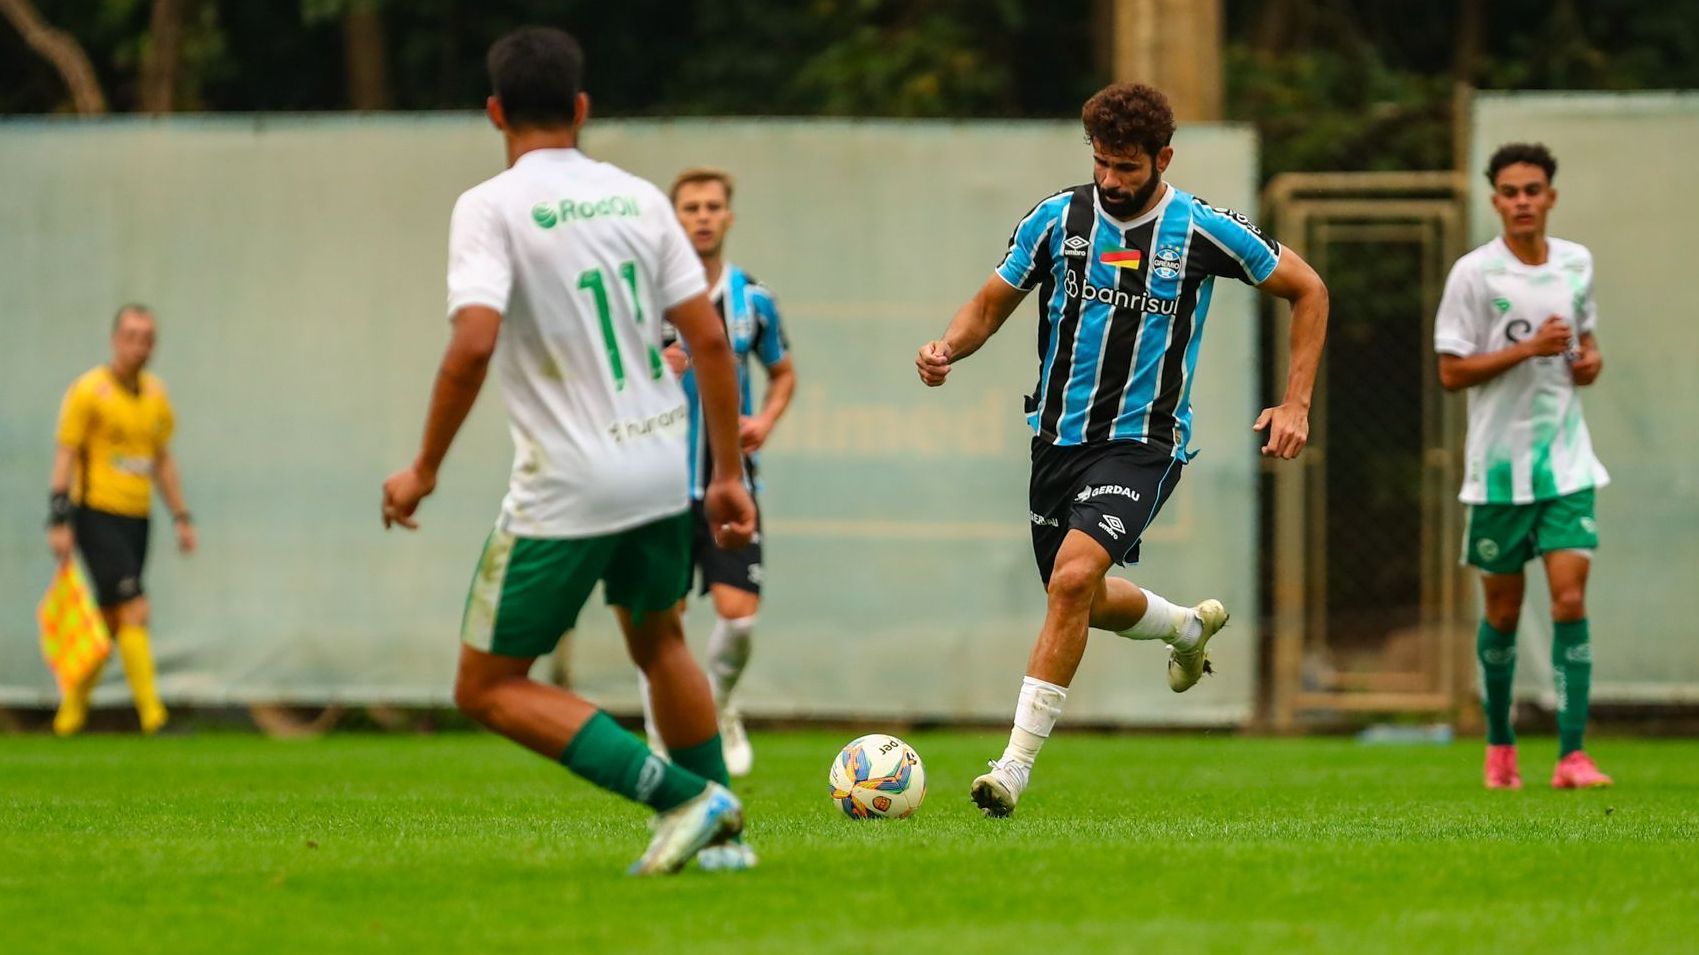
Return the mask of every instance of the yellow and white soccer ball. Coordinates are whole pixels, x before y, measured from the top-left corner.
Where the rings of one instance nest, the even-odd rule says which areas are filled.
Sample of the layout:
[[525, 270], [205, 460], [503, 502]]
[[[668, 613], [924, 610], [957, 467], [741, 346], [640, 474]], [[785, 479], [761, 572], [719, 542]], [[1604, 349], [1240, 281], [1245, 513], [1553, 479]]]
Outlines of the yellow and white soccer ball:
[[870, 734], [853, 740], [843, 748], [833, 761], [829, 774], [832, 800], [844, 814], [854, 819], [907, 817], [920, 807], [926, 792], [925, 771], [921, 759], [914, 749], [896, 737], [883, 734]]

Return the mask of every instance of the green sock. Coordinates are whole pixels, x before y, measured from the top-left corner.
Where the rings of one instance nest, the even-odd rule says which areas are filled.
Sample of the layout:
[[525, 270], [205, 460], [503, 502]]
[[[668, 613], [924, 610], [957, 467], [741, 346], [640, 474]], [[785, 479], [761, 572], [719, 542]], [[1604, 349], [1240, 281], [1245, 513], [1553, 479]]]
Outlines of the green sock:
[[1560, 740], [1560, 757], [1581, 749], [1588, 715], [1592, 661], [1588, 620], [1584, 618], [1578, 621], [1555, 622], [1552, 655], [1557, 703], [1557, 718]]
[[708, 782], [700, 776], [657, 756], [604, 712], [598, 711], [573, 738], [559, 759], [569, 770], [596, 785], [663, 812], [670, 810], [703, 792]]
[[1492, 745], [1511, 745], [1516, 741], [1511, 726], [1511, 698], [1516, 656], [1516, 634], [1497, 631], [1484, 619], [1480, 622], [1477, 634], [1477, 655], [1481, 665], [1483, 680], [1483, 705], [1487, 722], [1488, 743]]
[[709, 740], [692, 747], [670, 751], [670, 755], [675, 764], [705, 779], [729, 787], [730, 779], [724, 758], [721, 734], [716, 732]]

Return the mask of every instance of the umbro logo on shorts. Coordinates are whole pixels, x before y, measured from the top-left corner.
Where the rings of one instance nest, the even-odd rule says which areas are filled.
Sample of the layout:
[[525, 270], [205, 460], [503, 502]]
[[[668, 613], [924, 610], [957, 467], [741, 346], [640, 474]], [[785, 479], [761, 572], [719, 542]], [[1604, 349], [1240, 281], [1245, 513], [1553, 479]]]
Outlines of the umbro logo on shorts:
[[1126, 529], [1122, 521], [1117, 517], [1113, 515], [1107, 515], [1099, 523], [1100, 528], [1109, 534], [1112, 539], [1118, 540], [1120, 536], [1124, 534]]

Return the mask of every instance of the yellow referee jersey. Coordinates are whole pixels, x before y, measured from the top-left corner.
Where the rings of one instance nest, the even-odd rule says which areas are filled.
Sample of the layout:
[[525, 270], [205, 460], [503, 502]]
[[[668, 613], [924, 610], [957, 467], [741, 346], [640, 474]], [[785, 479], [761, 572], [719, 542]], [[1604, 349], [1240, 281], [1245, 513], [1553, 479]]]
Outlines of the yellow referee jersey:
[[138, 392], [129, 391], [104, 364], [77, 378], [63, 399], [58, 431], [58, 443], [78, 451], [79, 478], [74, 485], [74, 498], [84, 507], [125, 516], [146, 517], [150, 512], [152, 483], [157, 459], [165, 448], [174, 430], [174, 416], [164, 385], [157, 377], [143, 371]]

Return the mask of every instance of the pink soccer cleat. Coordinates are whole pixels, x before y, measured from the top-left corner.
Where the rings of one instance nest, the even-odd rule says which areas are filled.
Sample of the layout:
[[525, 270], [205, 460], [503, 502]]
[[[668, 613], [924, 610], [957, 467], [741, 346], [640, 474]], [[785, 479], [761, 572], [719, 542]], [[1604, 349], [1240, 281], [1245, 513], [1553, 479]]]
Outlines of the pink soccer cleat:
[[1487, 749], [1484, 772], [1485, 786], [1489, 789], [1521, 790], [1522, 784], [1517, 765], [1516, 747], [1513, 743], [1501, 745], [1489, 745]]
[[1601, 788], [1611, 786], [1614, 780], [1602, 773], [1591, 759], [1582, 751], [1577, 750], [1562, 758], [1555, 767], [1551, 785], [1557, 789]]

